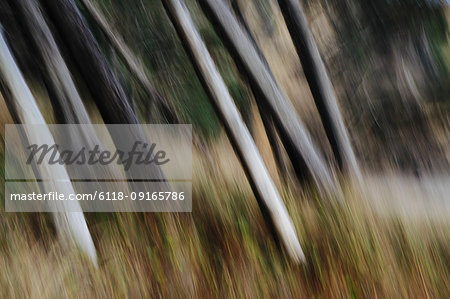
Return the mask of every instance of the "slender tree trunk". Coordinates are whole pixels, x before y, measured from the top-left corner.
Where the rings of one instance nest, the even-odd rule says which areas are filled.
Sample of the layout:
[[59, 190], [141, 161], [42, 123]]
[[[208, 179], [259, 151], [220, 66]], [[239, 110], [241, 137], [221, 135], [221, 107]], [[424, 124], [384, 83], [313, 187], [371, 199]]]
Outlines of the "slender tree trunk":
[[[87, 144], [92, 148], [96, 145], [103, 147], [96, 134], [95, 130], [91, 125], [91, 120], [88, 114], [74, 83], [69, 70], [64, 60], [40, 9], [37, 0], [16, 0], [10, 1], [12, 7], [15, 7], [16, 17], [24, 28], [25, 34], [30, 45], [30, 49], [40, 58], [39, 64], [55, 113], [59, 123], [68, 124], [85, 124], [77, 130], [71, 131], [65, 137], [68, 143], [76, 146], [82, 143]], [[96, 174], [94, 168], [90, 168], [86, 170], [86, 177], [92, 177], [104, 175], [104, 173]], [[117, 174], [116, 165], [109, 165], [110, 174]]]
[[281, 138], [289, 155], [295, 171], [298, 177], [303, 179], [305, 171], [305, 164], [317, 185], [320, 192], [324, 195], [336, 195], [336, 188], [333, 178], [324, 160], [316, 146], [314, 145], [308, 132], [299, 118], [294, 108], [291, 103], [286, 97], [269, 71], [268, 73], [267, 67], [261, 59], [250, 38], [232, 13], [229, 7], [221, 0], [199, 0], [205, 11], [234, 58], [237, 64], [242, 65], [246, 70], [254, 86], [258, 88], [262, 96], [263, 103], [271, 112]]
[[282, 12], [296, 49], [302, 64], [304, 72], [312, 93], [335, 157], [342, 171], [346, 172], [357, 180], [361, 180], [361, 173], [341, 114], [338, 105], [332, 85], [312, 34], [308, 26], [306, 17], [298, 0], [278, 0]]
[[[138, 118], [131, 107], [123, 88], [111, 68], [92, 33], [73, 0], [42, 0], [45, 5], [46, 11], [58, 30], [85, 81], [102, 116], [105, 124], [139, 124]], [[146, 136], [142, 130], [139, 131], [137, 136], [125, 136], [118, 134], [113, 130], [109, 131], [114, 142], [118, 147], [122, 144], [133, 144], [137, 139], [143, 142], [147, 140]], [[148, 170], [153, 173], [153, 178], [157, 178], [161, 180], [157, 191], [163, 191], [170, 190], [170, 186], [164, 181], [165, 177], [160, 166], [151, 164]], [[133, 173], [133, 167], [127, 174], [130, 180], [144, 176], [139, 173]]]
[[93, 97], [93, 99], [97, 105], [105, 123], [130, 124], [138, 124], [138, 119], [131, 108], [126, 95], [116, 76], [113, 72], [110, 66], [88, 26], [73, 0], [41, 0], [45, 5], [46, 11], [50, 17], [78, 67], [81, 74], [85, 80], [87, 86]]
[[132, 74], [139, 81], [146, 91], [156, 103], [158, 110], [162, 112], [168, 120], [170, 122], [179, 123], [179, 119], [173, 106], [169, 101], [161, 96], [151, 83], [143, 66], [143, 62], [138, 58], [126, 44], [120, 34], [113, 29], [102, 14], [90, 0], [81, 0], [81, 2], [89, 14], [96, 23], [106, 37], [128, 67]]
[[191, 19], [188, 11], [183, 2], [179, 0], [163, 0], [167, 13], [168, 13], [198, 73], [202, 83], [221, 117], [233, 146], [241, 161], [263, 212], [268, 212], [270, 225], [275, 229], [291, 257], [298, 262], [305, 259], [292, 222], [273, 182], [269, 175], [255, 144], [236, 107], [208, 51]]
[[53, 104], [56, 104], [58, 112], [62, 116], [56, 115], [62, 123], [90, 123], [90, 119], [73, 81], [71, 75], [49, 28], [46, 23], [38, 4], [37, 0], [14, 0], [9, 2], [16, 12], [16, 17], [20, 20], [19, 23], [24, 27], [24, 31], [28, 40], [30, 41], [31, 47], [41, 59], [41, 73], [43, 74], [45, 83], [51, 95]]
[[[46, 125], [46, 123], [13, 57], [1, 33], [0, 34], [0, 72], [6, 89], [12, 98], [6, 101], [11, 114], [16, 121], [26, 125], [29, 124], [42, 124]], [[74, 243], [97, 265], [97, 260], [96, 251], [83, 214], [79, 202], [64, 202], [60, 207], [52, 206], [55, 212], [52, 213], [56, 229], [61, 239], [67, 244]], [[58, 193], [71, 194], [75, 193], [71, 184], [54, 184], [57, 179], [67, 182], [71, 181], [64, 166], [56, 164], [50, 168], [47, 162], [39, 166], [34, 165], [33, 170], [38, 178], [40, 173], [42, 177], [52, 177], [56, 180], [52, 182], [43, 181], [38, 183], [42, 192], [58, 191]], [[25, 132], [28, 143], [38, 143], [54, 144], [53, 137], [48, 129], [26, 127]]]
[[[263, 105], [260, 99], [264, 97], [260, 92], [260, 90], [247, 78], [249, 78], [248, 74], [242, 66], [243, 65], [237, 64], [238, 69], [241, 74], [249, 84], [253, 94], [256, 100], [257, 105], [272, 151], [276, 161], [279, 174], [285, 181], [289, 176], [289, 168], [287, 158], [285, 158], [284, 149], [277, 133], [275, 123], [269, 109]], [[239, 21], [247, 33], [251, 40], [263, 63], [267, 66], [267, 70], [274, 79], [274, 77], [268, 64], [268, 63], [256, 42], [246, 21], [239, 7], [238, 1], [233, 1], [232, 6]]]

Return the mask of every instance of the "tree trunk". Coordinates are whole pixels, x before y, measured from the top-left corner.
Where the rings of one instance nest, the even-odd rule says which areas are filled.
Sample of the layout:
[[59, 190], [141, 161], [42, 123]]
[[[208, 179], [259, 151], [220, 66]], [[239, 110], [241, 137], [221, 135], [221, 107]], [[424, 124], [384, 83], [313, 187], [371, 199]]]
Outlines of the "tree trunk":
[[48, 26], [47, 25], [39, 7], [37, 0], [13, 0], [8, 2], [15, 8], [16, 16], [20, 21], [18, 22], [25, 28], [26, 37], [30, 42], [31, 49], [33, 49], [41, 60], [40, 66], [43, 77], [52, 99], [56, 112], [58, 118], [61, 123], [91, 123], [89, 117], [72, 79], [71, 75]]
[[[76, 146], [82, 143], [87, 144], [92, 148], [96, 145], [103, 147], [97, 136], [94, 128], [90, 126], [91, 120], [88, 114], [74, 83], [69, 70], [64, 60], [40, 9], [37, 0], [12, 0], [10, 6], [15, 7], [16, 17], [24, 28], [26, 38], [30, 45], [29, 48], [40, 58], [39, 65], [57, 118], [59, 123], [68, 124], [85, 124], [77, 130], [71, 131], [65, 137], [68, 143]], [[86, 169], [86, 177], [100, 177], [104, 172], [96, 174], [94, 168]], [[112, 175], [117, 173], [116, 164], [108, 166]]]
[[306, 17], [298, 0], [278, 0], [282, 12], [292, 39], [302, 64], [304, 72], [322, 120], [324, 127], [335, 157], [342, 171], [347, 173], [352, 177], [361, 181], [361, 173], [341, 114], [338, 105], [332, 85], [312, 34], [309, 29]]
[[[256, 102], [272, 151], [276, 161], [279, 174], [285, 181], [289, 176], [289, 169], [287, 157], [285, 157], [284, 148], [279, 138], [273, 118], [269, 110], [262, 103], [259, 99], [264, 97], [260, 92], [260, 90], [247, 78], [249, 78], [248, 74], [242, 66], [238, 63], [237, 68], [241, 74], [249, 84]], [[268, 63], [256, 42], [246, 21], [239, 7], [238, 1], [233, 1], [232, 6], [238, 19], [250, 38], [263, 63], [267, 66], [267, 70], [273, 78], [274, 77], [268, 64]]]
[[137, 78], [137, 79], [151, 97], [153, 101], [155, 101], [159, 111], [161, 111], [169, 122], [176, 123], [180, 122], [177, 114], [172, 104], [166, 99], [161, 96], [151, 83], [143, 66], [143, 62], [137, 57], [134, 54], [130, 48], [126, 44], [121, 36], [110, 26], [105, 18], [90, 0], [81, 0], [81, 2], [89, 14], [96, 23], [106, 37], [128, 67], [132, 75]]
[[116, 76], [113, 72], [110, 66], [88, 26], [73, 0], [41, 0], [45, 5], [46, 11], [53, 22], [61, 37], [78, 67], [94, 100], [97, 105], [105, 123], [128, 124], [138, 124], [138, 119], [131, 108], [126, 95]]
[[[6, 98], [8, 108], [15, 121], [25, 124], [46, 124], [46, 123], [13, 57], [1, 33], [0, 34], [0, 71], [5, 87], [11, 96], [11, 99]], [[97, 261], [96, 250], [79, 203], [75, 202], [63, 202], [62, 209], [54, 207], [55, 212], [52, 213], [56, 229], [60, 237], [66, 244], [75, 243], [92, 261], [97, 266]], [[34, 165], [33, 170], [38, 178], [38, 173], [45, 177], [53, 177], [55, 181], [38, 181], [41, 192], [57, 191], [58, 193], [71, 194], [76, 194], [71, 184], [53, 184], [58, 180], [70, 182], [66, 169], [63, 165], [56, 164], [50, 169], [47, 162], [40, 165]], [[40, 127], [35, 131], [32, 126], [25, 132], [28, 143], [38, 143], [54, 144], [53, 138], [49, 130]]]
[[[46, 11], [58, 30], [85, 81], [102, 116], [105, 124], [138, 124], [139, 122], [137, 117], [130, 105], [127, 97], [117, 78], [84, 19], [73, 0], [42, 0], [45, 4]], [[119, 147], [120, 144], [132, 144], [137, 140], [148, 143], [146, 136], [142, 130], [138, 131], [137, 136], [125, 136], [118, 134], [113, 130], [109, 131], [115, 144]], [[165, 181], [165, 177], [160, 166], [151, 164], [148, 171], [153, 174], [153, 178], [157, 178], [161, 181], [157, 191], [163, 191], [170, 190], [170, 186]], [[138, 173], [133, 173], [133, 167], [127, 174], [130, 181], [136, 178], [144, 177]]]
[[246, 70], [253, 85], [257, 87], [263, 97], [256, 100], [264, 100], [263, 105], [267, 106], [271, 112], [281, 138], [289, 155], [295, 171], [302, 180], [305, 172], [305, 164], [315, 181], [321, 194], [333, 196], [337, 193], [333, 178], [324, 160], [316, 146], [314, 145], [308, 132], [299, 118], [293, 106], [283, 93], [272, 75], [268, 72], [267, 67], [261, 59], [250, 38], [231, 12], [229, 7], [221, 0], [200, 0], [203, 8], [231, 53], [237, 64], [242, 65]]
[[212, 102], [220, 115], [232, 144], [241, 161], [263, 212], [268, 212], [271, 227], [275, 229], [291, 257], [297, 262], [304, 260], [304, 256], [301, 248], [292, 222], [273, 182], [269, 175], [255, 144], [236, 107], [208, 51], [191, 19], [188, 11], [183, 2], [179, 0], [163, 0], [164, 5], [195, 67], [203, 85], [209, 95]]

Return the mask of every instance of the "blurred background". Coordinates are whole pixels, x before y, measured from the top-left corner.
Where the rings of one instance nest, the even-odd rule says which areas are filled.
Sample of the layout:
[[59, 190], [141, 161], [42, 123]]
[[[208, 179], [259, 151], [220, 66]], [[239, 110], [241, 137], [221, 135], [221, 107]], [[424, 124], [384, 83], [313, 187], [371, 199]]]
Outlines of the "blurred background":
[[[363, 176], [363, 185], [355, 190], [345, 178], [340, 178], [341, 205], [321, 198], [311, 183], [297, 181], [290, 164], [281, 165], [274, 157], [251, 89], [196, 0], [184, 1], [236, 104], [289, 211], [306, 256], [307, 265], [294, 265], [272, 238], [245, 175], [221, 123], [160, 0], [89, 0], [137, 60], [159, 96], [167, 103], [171, 113], [162, 113], [155, 100], [137, 79], [86, 6], [84, 0], [76, 3], [125, 93], [133, 110], [141, 123], [193, 123], [193, 213], [85, 213], [86, 220], [96, 248], [99, 261], [98, 269], [82, 254], [66, 250], [59, 242], [50, 215], [34, 213], [6, 213], [2, 206], [0, 245], [0, 297], [228, 297], [334, 298], [351, 297], [374, 298], [448, 298], [450, 291], [450, 56], [449, 32], [450, 10], [448, 1], [430, 0], [332, 0], [300, 1], [329, 76]], [[294, 106], [328, 164], [335, 167], [331, 148], [281, 11], [276, 0], [232, 0], [234, 11], [241, 13], [282, 89]], [[9, 1], [1, 0], [0, 17], [6, 39], [47, 123], [59, 123], [58, 112], [52, 105], [41, 67], [42, 62], [29, 47], [30, 33], [23, 28], [24, 20]], [[74, 82], [93, 123], [105, 122], [78, 66], [64, 47], [59, 46]], [[14, 123], [8, 109], [4, 88], [0, 97], [0, 115], [3, 140], [5, 124]], [[4, 145], [3, 141], [0, 148], [2, 178], [0, 194], [4, 199]], [[54, 33], [57, 43], [66, 37]], [[54, 32], [59, 29], [49, 21], [49, 28]]]

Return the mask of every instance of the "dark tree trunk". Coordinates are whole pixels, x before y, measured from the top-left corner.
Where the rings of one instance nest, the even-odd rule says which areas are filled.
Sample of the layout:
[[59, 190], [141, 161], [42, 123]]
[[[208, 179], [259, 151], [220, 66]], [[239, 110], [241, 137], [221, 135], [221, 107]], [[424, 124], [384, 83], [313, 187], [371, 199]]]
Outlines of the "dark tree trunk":
[[277, 232], [276, 236], [282, 241], [291, 257], [297, 262], [305, 260], [292, 222], [277, 190], [248, 131], [228, 91], [226, 86], [190, 17], [189, 13], [183, 2], [179, 0], [163, 0], [164, 5], [188, 53], [203, 85], [222, 120], [234, 149], [238, 155], [263, 212], [267, 212], [270, 217], [264, 217], [271, 227]]
[[292, 39], [302, 64], [304, 72], [322, 120], [327, 136], [329, 140], [335, 157], [342, 171], [346, 172], [355, 178], [359, 180], [361, 175], [351, 144], [348, 134], [341, 115], [332, 85], [312, 34], [309, 29], [306, 17], [298, 0], [278, 0], [282, 12], [284, 17]]
[[116, 76], [113, 72], [110, 66], [88, 26], [73, 0], [42, 0], [49, 15], [74, 60], [78, 67], [94, 100], [97, 105], [105, 123], [128, 124], [137, 124], [138, 120], [131, 108], [126, 95]]
[[108, 40], [112, 46], [117, 52], [128, 67], [132, 75], [137, 79], [154, 102], [158, 112], [162, 113], [168, 122], [173, 123], [179, 123], [180, 121], [173, 105], [157, 91], [151, 83], [145, 70], [143, 62], [137, 57], [134, 54], [130, 48], [125, 43], [122, 37], [108, 24], [106, 19], [90, 0], [81, 0], [82, 5], [85, 7], [87, 12], [96, 23]]
[[[70, 54], [77, 66], [96, 104], [103, 119], [106, 124], [139, 124], [138, 119], [131, 107], [123, 88], [117, 78], [84, 19], [73, 0], [42, 0], [50, 18], [59, 32], [62, 39]], [[146, 136], [142, 130], [138, 131], [136, 136], [124, 136], [119, 134], [114, 130], [110, 130], [111, 137], [118, 148], [122, 144], [132, 144], [137, 140], [148, 143]], [[169, 185], [164, 181], [165, 177], [160, 167], [152, 164], [148, 171], [152, 173], [152, 178], [161, 180], [158, 187], [160, 189], [155, 191], [163, 191], [170, 190]], [[142, 173], [134, 173], [133, 167], [127, 173], [129, 180], [144, 177]]]
[[11, 6], [15, 8], [15, 15], [21, 25], [23, 26], [25, 35], [30, 44], [30, 48], [41, 59], [39, 65], [41, 69], [41, 73], [50, 96], [57, 120], [61, 123], [90, 123], [89, 117], [84, 106], [73, 81], [71, 75], [40, 9], [37, 0], [14, 0], [10, 2]]
[[290, 158], [297, 175], [302, 179], [304, 178], [305, 168], [305, 164], [315, 181], [321, 194], [336, 195], [336, 187], [332, 176], [329, 169], [319, 151], [313, 143], [307, 130], [302, 123], [290, 101], [288, 100], [260, 57], [245, 29], [238, 22], [228, 6], [221, 0], [201, 0], [200, 2], [215, 28], [229, 50], [236, 62], [244, 67], [252, 83], [259, 90], [259, 94], [263, 97], [256, 99], [263, 101], [262, 105], [266, 106], [271, 112], [281, 138]]

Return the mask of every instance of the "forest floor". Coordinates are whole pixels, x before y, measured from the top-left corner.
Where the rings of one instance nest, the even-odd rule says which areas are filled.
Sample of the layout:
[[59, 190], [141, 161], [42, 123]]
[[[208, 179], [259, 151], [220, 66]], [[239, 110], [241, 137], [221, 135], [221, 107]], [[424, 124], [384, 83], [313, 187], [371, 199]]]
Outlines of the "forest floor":
[[[122, 297], [137, 298], [166, 297], [229, 298], [357, 298], [450, 298], [450, 224], [448, 216], [448, 185], [446, 179], [438, 183], [425, 177], [420, 179], [383, 176], [374, 176], [367, 179], [362, 191], [344, 187], [342, 204], [320, 199], [311, 188], [280, 186], [282, 196], [292, 217], [307, 259], [307, 265], [294, 265], [272, 239], [242, 170], [232, 152], [220, 145], [220, 160], [213, 150], [210, 158], [194, 153], [193, 213], [85, 213], [98, 253], [99, 265], [97, 269], [78, 252], [66, 250], [59, 243], [49, 215], [26, 213], [2, 213], [0, 223], [2, 232], [0, 239], [0, 298], [72, 298], [77, 297], [100, 298]], [[429, 189], [436, 200], [422, 195]], [[404, 203], [394, 203], [393, 197], [404, 198]], [[428, 203], [443, 200], [441, 208]], [[417, 217], [415, 210], [426, 212]], [[444, 190], [438, 197], [436, 190]]]

